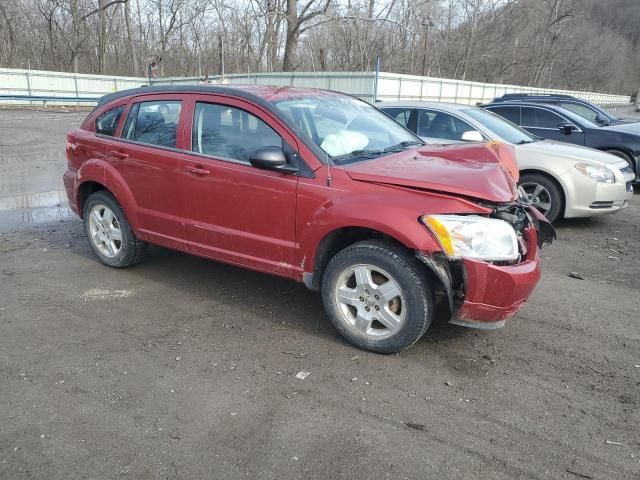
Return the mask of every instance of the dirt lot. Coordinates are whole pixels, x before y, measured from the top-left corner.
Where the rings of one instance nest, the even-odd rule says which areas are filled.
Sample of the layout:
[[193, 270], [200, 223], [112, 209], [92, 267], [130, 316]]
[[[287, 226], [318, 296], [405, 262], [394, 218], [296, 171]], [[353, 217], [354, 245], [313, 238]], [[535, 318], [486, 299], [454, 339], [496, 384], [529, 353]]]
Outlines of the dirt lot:
[[[640, 285], [640, 195], [620, 214], [590, 221], [565, 221], [558, 226], [559, 241], [543, 251], [543, 279], [527, 305], [503, 330], [479, 332], [448, 325], [436, 326], [406, 354], [385, 356], [358, 351], [343, 341], [323, 317], [319, 296], [294, 283], [154, 247], [142, 265], [122, 271], [102, 267], [89, 252], [79, 220], [70, 216], [59, 193], [63, 168], [64, 132], [79, 124], [84, 114], [0, 111], [0, 366], [0, 479], [137, 478], [141, 479], [298, 478], [573, 479], [640, 479], [640, 332], [638, 308]], [[312, 372], [304, 381], [294, 377], [301, 369]], [[567, 276], [579, 271], [584, 281]]]

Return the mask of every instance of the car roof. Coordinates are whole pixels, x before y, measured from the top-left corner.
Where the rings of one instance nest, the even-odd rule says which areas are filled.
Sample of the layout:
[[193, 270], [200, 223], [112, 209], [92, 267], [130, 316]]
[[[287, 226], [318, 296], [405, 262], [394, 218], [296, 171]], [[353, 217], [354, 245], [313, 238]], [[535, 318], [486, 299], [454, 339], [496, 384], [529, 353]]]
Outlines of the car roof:
[[146, 86], [131, 89], [123, 90], [101, 97], [98, 102], [98, 107], [117, 99], [129, 96], [170, 93], [184, 93], [219, 94], [237, 96], [262, 104], [284, 99], [316, 95], [347, 95], [342, 93], [321, 89], [286, 86], [252, 85], [236, 84], [228, 85], [208, 84], [200, 85], [168, 85]]
[[450, 110], [463, 110], [472, 107], [471, 105], [459, 104], [447, 102], [423, 101], [385, 101], [376, 104], [376, 108], [382, 108], [389, 107], [396, 108], [400, 107], [413, 108], [440, 108]]

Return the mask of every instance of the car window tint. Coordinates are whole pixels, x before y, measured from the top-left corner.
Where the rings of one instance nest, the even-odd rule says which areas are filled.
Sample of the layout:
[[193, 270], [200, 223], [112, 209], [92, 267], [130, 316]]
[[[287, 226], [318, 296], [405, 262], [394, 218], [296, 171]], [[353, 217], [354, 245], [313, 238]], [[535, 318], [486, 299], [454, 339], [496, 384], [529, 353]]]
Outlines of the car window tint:
[[517, 125], [522, 125], [520, 115], [520, 106], [501, 106], [499, 107], [491, 107], [489, 110], [499, 115]]
[[192, 134], [192, 150], [198, 153], [245, 162], [249, 162], [250, 155], [258, 148], [272, 146], [282, 147], [282, 139], [273, 129], [260, 119], [244, 110], [217, 104], [198, 102], [195, 107]]
[[545, 109], [532, 107], [525, 107], [521, 107], [522, 113], [522, 125], [527, 127], [544, 128], [557, 128], [560, 123], [566, 122], [566, 120], [551, 111]]
[[181, 107], [181, 101], [154, 101], [152, 102], [142, 102], [134, 106], [130, 112], [124, 127], [122, 137], [127, 139], [149, 144], [172, 148], [176, 148], [177, 131]]
[[583, 105], [570, 102], [561, 102], [560, 106], [585, 118], [595, 123], [599, 113]]
[[417, 127], [418, 136], [439, 139], [461, 141], [463, 133], [467, 131], [475, 131], [476, 129], [464, 121], [450, 114], [443, 112], [421, 109], [418, 114]]
[[125, 105], [121, 105], [105, 112], [98, 116], [95, 122], [95, 130], [97, 134], [107, 135], [110, 136], [114, 136], [118, 125], [119, 120], [125, 108]]

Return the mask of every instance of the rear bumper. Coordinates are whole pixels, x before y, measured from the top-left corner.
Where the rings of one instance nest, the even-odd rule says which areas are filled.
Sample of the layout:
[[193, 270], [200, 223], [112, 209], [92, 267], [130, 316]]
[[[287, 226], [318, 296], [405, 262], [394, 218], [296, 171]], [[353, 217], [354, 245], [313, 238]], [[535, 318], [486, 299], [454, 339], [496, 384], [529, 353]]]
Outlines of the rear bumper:
[[535, 229], [529, 228], [526, 233], [528, 250], [525, 260], [517, 265], [501, 266], [494, 265], [486, 262], [466, 259], [463, 260], [466, 291], [463, 303], [457, 310], [450, 322], [468, 327], [486, 329], [499, 328], [504, 324], [504, 320], [512, 316], [517, 312], [532, 293], [540, 278], [540, 263], [537, 242], [537, 235]]
[[77, 215], [81, 216], [78, 205], [77, 184], [77, 173], [72, 171], [68, 170], [63, 174], [63, 181], [66, 192], [68, 199], [69, 206], [73, 212]]

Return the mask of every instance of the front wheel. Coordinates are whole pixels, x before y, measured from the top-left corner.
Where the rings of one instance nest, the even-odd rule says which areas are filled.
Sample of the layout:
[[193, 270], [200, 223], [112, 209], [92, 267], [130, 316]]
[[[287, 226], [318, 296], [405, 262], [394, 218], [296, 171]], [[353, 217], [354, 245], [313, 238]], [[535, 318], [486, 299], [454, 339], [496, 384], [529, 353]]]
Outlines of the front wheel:
[[541, 212], [545, 216], [549, 222], [553, 222], [561, 216], [562, 210], [562, 194], [559, 188], [554, 181], [544, 175], [527, 173], [521, 176], [519, 185], [523, 188], [531, 205]]
[[415, 257], [400, 247], [383, 241], [362, 241], [348, 247], [337, 254], [326, 267], [322, 281], [322, 295], [325, 309], [333, 325], [349, 342], [363, 349], [380, 353], [395, 353], [410, 347], [425, 333], [434, 316], [433, 294], [423, 267]]

